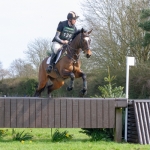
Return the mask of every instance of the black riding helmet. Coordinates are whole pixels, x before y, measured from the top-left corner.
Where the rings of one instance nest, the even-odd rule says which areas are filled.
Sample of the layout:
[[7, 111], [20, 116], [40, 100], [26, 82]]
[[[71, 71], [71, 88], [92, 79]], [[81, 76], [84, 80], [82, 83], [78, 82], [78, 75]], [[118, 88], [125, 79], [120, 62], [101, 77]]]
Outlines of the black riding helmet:
[[70, 11], [67, 16], [67, 19], [75, 19], [75, 20], [80, 16], [77, 16], [75, 12], [71, 11]]

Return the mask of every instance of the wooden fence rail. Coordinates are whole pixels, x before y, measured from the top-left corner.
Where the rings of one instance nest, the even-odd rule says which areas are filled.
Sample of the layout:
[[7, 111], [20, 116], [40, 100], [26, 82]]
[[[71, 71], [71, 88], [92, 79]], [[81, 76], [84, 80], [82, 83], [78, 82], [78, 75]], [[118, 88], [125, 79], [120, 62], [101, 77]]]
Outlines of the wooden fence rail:
[[86, 98], [69, 98], [65, 97], [61, 98], [44, 98], [22, 97], [0, 97], [0, 128], [114, 128], [116, 132], [115, 131], [116, 137], [116, 141], [121, 141], [122, 123], [122, 114], [121, 107], [127, 107], [127, 99], [116, 99]]

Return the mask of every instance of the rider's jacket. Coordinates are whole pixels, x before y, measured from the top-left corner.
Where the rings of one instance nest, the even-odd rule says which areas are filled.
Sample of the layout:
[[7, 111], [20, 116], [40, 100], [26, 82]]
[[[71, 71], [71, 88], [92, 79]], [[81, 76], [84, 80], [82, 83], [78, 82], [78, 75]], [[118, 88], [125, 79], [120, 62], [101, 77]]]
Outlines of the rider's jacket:
[[[61, 32], [60, 33], [59, 38], [62, 40], [68, 40], [68, 41], [72, 38], [73, 34], [77, 31], [77, 27], [76, 29], [75, 25], [71, 26], [68, 25], [68, 20], [64, 21], [59, 22], [57, 29], [57, 31]], [[55, 41], [60, 43], [61, 44], [59, 41], [56, 41], [58, 40], [54, 37], [52, 41], [52, 42], [56, 42]]]

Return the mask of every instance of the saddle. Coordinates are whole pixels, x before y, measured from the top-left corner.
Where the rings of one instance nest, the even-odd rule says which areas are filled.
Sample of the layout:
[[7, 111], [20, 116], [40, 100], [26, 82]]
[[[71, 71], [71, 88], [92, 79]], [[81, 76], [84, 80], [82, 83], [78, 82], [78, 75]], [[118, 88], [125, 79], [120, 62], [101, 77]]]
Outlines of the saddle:
[[[57, 63], [62, 57], [66, 55], [66, 52], [65, 54], [67, 47], [67, 45], [63, 45], [58, 51], [56, 55], [55, 65], [56, 63], [57, 65]], [[49, 57], [47, 60], [46, 64], [50, 64], [49, 63], [51, 60], [51, 53]]]
[[59, 49], [56, 55], [55, 65], [64, 55], [65, 57], [65, 53], [66, 51], [67, 45], [63, 45], [62, 49], [61, 47], [60, 50]]

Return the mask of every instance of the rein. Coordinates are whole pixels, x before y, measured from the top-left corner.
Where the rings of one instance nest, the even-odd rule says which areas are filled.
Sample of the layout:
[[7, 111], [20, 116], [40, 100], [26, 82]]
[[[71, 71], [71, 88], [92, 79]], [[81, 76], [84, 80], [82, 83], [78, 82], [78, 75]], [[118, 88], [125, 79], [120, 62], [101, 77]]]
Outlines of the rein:
[[[82, 39], [82, 35], [80, 35], [80, 41], [81, 49], [80, 47], [81, 50], [80, 49], [79, 53], [78, 55], [77, 52], [79, 49], [77, 49], [74, 48], [70, 46], [71, 42], [69, 42], [69, 44], [67, 46], [67, 50], [70, 52], [71, 56], [67, 53], [67, 56], [71, 59], [72, 59], [74, 63], [77, 63], [79, 59], [80, 55], [80, 52], [82, 51], [82, 47], [83, 44]], [[74, 59], [74, 56], [78, 58], [76, 59]], [[73, 50], [75, 51], [72, 51]]]
[[[73, 48], [69, 45], [67, 45], [67, 50], [69, 51], [71, 55], [67, 54], [69, 53], [66, 54], [69, 58], [73, 60], [73, 62], [75, 62], [76, 63], [79, 59], [80, 55], [80, 51], [78, 55], [76, 52], [78, 49], [75, 49]], [[70, 50], [75, 50], [75, 52], [74, 53]], [[76, 60], [74, 57], [74, 56], [77, 58]]]

